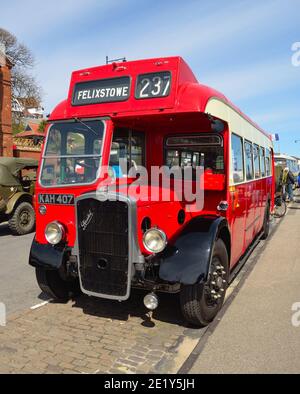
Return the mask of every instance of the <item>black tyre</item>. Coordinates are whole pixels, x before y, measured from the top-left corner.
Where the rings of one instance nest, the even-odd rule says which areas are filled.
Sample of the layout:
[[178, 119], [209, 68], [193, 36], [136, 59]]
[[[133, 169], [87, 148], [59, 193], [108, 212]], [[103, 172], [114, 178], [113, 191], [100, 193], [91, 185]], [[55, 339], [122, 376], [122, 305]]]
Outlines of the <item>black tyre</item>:
[[277, 218], [281, 218], [286, 215], [287, 207], [286, 203], [281, 197], [279, 200], [279, 198], [275, 200], [274, 216]]
[[67, 302], [71, 297], [80, 294], [80, 289], [79, 283], [76, 279], [68, 281], [62, 279], [58, 270], [48, 270], [40, 267], [36, 267], [36, 276], [38, 284], [41, 290], [54, 300], [62, 302]]
[[270, 230], [270, 207], [269, 202], [266, 207], [264, 218], [264, 221], [262, 230], [262, 234], [261, 239], [265, 240], [266, 239], [268, 238]]
[[23, 202], [18, 205], [14, 211], [12, 216], [9, 221], [9, 227], [13, 234], [18, 235], [23, 235], [31, 233], [35, 230], [35, 213], [33, 207], [29, 202]]
[[227, 249], [224, 243], [220, 238], [215, 243], [213, 253], [211, 266], [207, 282], [205, 284], [183, 285], [180, 294], [181, 310], [186, 321], [198, 327], [205, 327], [213, 320], [221, 308], [223, 304], [229, 280], [229, 265]]

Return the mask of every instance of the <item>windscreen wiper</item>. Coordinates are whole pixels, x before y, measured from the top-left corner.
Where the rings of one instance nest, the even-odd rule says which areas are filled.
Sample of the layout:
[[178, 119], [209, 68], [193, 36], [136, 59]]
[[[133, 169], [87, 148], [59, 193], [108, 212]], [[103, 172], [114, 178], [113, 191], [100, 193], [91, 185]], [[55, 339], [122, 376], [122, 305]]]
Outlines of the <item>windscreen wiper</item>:
[[98, 136], [98, 133], [94, 130], [88, 125], [84, 122], [78, 118], [74, 118], [74, 119], [86, 127], [91, 131], [97, 136]]

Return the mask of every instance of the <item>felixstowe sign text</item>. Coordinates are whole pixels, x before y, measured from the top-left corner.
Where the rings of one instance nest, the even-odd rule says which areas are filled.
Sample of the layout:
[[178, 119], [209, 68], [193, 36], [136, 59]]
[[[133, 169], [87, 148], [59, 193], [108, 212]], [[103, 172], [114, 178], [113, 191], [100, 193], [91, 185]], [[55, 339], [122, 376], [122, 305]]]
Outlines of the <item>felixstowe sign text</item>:
[[121, 77], [119, 78], [115, 78], [92, 81], [85, 82], [76, 84], [74, 90], [73, 95], [73, 99], [72, 104], [75, 106], [81, 105], [102, 103], [107, 102], [111, 102], [124, 101], [128, 99], [130, 94], [130, 77]]

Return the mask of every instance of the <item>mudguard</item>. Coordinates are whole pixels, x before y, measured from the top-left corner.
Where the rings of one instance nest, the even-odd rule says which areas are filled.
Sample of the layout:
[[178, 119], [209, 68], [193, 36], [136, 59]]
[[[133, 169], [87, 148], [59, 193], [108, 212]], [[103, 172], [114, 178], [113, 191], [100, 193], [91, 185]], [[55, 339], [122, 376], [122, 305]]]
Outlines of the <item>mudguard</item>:
[[58, 270], [62, 265], [64, 261], [66, 253], [69, 248], [62, 246], [54, 246], [47, 244], [40, 244], [34, 239], [31, 247], [29, 259], [29, 264], [35, 267], [43, 267], [49, 269], [53, 269]]
[[161, 256], [160, 265], [159, 277], [165, 281], [190, 285], [197, 283], [206, 281], [209, 271], [212, 255], [214, 243], [222, 228], [229, 226], [226, 219], [222, 217], [196, 217], [189, 222], [173, 244], [167, 247]]
[[12, 213], [13, 212], [16, 205], [22, 196], [23, 198], [25, 195], [28, 200], [32, 200], [32, 195], [28, 193], [24, 192], [18, 192], [12, 196], [9, 200], [7, 204], [6, 211], [5, 213], [8, 215]]

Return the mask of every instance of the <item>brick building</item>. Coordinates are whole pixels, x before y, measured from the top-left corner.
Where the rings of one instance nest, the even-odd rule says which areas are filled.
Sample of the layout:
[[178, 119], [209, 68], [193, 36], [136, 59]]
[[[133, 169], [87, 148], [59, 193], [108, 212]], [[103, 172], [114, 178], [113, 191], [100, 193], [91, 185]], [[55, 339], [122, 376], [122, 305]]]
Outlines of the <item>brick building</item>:
[[[0, 55], [0, 156], [13, 156], [13, 149], [12, 126], [11, 96], [11, 72], [12, 64], [8, 58], [2, 53]], [[1, 53], [1, 47], [0, 50]]]

